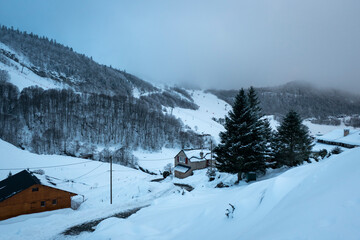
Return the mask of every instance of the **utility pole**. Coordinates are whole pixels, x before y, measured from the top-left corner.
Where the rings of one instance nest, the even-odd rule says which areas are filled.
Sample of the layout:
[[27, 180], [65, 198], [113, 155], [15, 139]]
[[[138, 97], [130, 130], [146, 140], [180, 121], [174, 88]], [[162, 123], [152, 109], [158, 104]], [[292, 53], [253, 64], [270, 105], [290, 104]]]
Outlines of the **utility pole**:
[[112, 204], [112, 156], [110, 156], [110, 204]]
[[212, 138], [210, 137], [211, 148], [210, 149], [211, 152], [210, 153], [211, 158], [210, 163], [210, 169], [212, 172], [213, 168], [212, 166], [213, 158], [213, 153], [212, 146], [213, 148], [212, 143]]

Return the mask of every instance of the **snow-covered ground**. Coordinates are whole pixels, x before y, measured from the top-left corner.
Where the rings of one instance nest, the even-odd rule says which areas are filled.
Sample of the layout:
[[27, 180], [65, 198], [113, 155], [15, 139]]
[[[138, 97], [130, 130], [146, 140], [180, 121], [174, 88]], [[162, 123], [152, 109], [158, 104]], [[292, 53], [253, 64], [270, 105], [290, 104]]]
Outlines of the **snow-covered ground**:
[[14, 174], [26, 168], [30, 168], [30, 170], [44, 169], [45, 175], [35, 175], [44, 183], [48, 184], [45, 176], [49, 176], [52, 182], [57, 183], [56, 187], [76, 193], [84, 196], [85, 201], [77, 211], [66, 209], [20, 216], [6, 220], [0, 222], [0, 239], [48, 239], [60, 233], [69, 227], [86, 221], [108, 216], [128, 209], [149, 204], [154, 200], [164, 195], [176, 194], [180, 194], [180, 188], [175, 186], [171, 183], [164, 183], [162, 184], [150, 182], [154, 177], [140, 171], [118, 165], [113, 164], [113, 205], [109, 204], [110, 200], [109, 187], [109, 164], [94, 161], [62, 156], [40, 155], [33, 154], [19, 149], [8, 143], [0, 140], [0, 179], [5, 179], [10, 170]]
[[[0, 177], [5, 178], [11, 168], [13, 174], [25, 168], [43, 169], [53, 182], [57, 183], [57, 187], [84, 195], [85, 201], [78, 210], [65, 209], [48, 212], [23, 215], [0, 222], [0, 239], [153, 239], [219, 239], [223, 238], [230, 239], [360, 239], [360, 193], [355, 185], [360, 181], [360, 148], [356, 148], [331, 157], [327, 159], [287, 170], [274, 171], [257, 182], [249, 183], [242, 182], [238, 185], [233, 185], [237, 176], [217, 172], [216, 180], [208, 182], [205, 170], [196, 171], [193, 176], [182, 180], [169, 178], [161, 182], [149, 182], [155, 177], [140, 171], [117, 165], [113, 165], [113, 205], [109, 205], [109, 164], [62, 156], [37, 155], [19, 149], [4, 141], [0, 141]], [[148, 204], [151, 204], [127, 219], [121, 219], [112, 217], [102, 221], [92, 233], [83, 233], [77, 236], [65, 236], [61, 234], [67, 228], [84, 222]], [[188, 184], [196, 188], [191, 193], [173, 185], [174, 182]], [[214, 187], [220, 182], [227, 184], [232, 187], [219, 189]], [[231, 204], [236, 208], [229, 218], [225, 214], [228, 208], [232, 212]], [[43, 182], [47, 181], [44, 175], [37, 175]], [[149, 161], [152, 154], [148, 153]], [[161, 157], [155, 154], [153, 158]]]
[[[213, 189], [197, 175], [192, 181], [199, 183], [193, 192], [187, 193], [183, 196], [171, 195], [156, 200], [150, 207], [143, 209], [128, 219], [109, 218], [98, 225], [94, 233], [81, 236], [77, 239], [221, 239], [359, 239], [360, 233], [360, 192], [356, 190], [360, 177], [360, 164], [358, 160], [360, 149], [353, 149], [318, 163], [314, 163], [291, 169], [277, 177], [249, 184], [245, 184], [224, 189]], [[225, 214], [228, 209], [232, 210], [230, 203], [236, 208], [228, 219]]]
[[174, 157], [179, 153], [181, 149], [179, 148], [171, 149], [167, 148], [163, 148], [162, 150], [157, 152], [153, 152], [142, 150], [138, 150], [133, 152], [133, 154], [138, 160], [139, 165], [145, 169], [158, 174], [163, 171], [165, 166], [170, 163], [170, 164], [174, 165]]
[[302, 123], [308, 127], [311, 134], [314, 135], [322, 135], [330, 132], [336, 129], [341, 129], [348, 128], [352, 129], [354, 128], [345, 126], [343, 122], [339, 126], [327, 125], [323, 125], [311, 123], [309, 120], [306, 120]]

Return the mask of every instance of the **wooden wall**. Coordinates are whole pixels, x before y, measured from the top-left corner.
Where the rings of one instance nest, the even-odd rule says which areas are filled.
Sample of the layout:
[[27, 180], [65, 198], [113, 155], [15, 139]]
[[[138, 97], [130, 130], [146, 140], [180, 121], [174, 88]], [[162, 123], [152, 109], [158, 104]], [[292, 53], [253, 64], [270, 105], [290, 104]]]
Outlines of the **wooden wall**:
[[[19, 215], [46, 211], [59, 209], [63, 208], [67, 208], [71, 207], [71, 197], [77, 195], [69, 192], [47, 186], [36, 184], [24, 190], [1, 202], [0, 203], [0, 220], [2, 220]], [[41, 206], [41, 201], [45, 201], [45, 206]], [[38, 188], [38, 191], [33, 191], [33, 188]], [[53, 204], [53, 200], [56, 200], [56, 204]]]

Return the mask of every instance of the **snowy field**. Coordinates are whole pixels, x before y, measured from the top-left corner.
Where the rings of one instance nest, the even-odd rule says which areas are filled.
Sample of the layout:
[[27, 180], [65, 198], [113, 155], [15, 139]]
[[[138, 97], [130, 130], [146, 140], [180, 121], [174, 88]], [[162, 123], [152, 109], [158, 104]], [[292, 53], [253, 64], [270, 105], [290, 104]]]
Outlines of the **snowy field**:
[[337, 129], [341, 129], [343, 130], [344, 128], [353, 129], [353, 127], [344, 126], [346, 125], [342, 122], [341, 123], [339, 126], [327, 125], [321, 125], [312, 123], [308, 120], [306, 120], [302, 123], [308, 127], [311, 134], [312, 135], [322, 135], [330, 132]]

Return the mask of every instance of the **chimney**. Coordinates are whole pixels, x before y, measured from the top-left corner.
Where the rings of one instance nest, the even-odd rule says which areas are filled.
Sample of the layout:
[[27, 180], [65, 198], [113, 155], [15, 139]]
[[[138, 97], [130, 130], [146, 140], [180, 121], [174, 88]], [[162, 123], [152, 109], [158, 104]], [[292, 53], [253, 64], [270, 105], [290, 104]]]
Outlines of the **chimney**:
[[350, 131], [349, 129], [344, 129], [344, 137], [348, 135], [349, 135]]
[[203, 158], [204, 153], [201, 151], [200, 154], [200, 158]]

